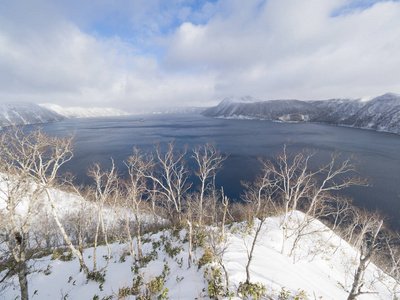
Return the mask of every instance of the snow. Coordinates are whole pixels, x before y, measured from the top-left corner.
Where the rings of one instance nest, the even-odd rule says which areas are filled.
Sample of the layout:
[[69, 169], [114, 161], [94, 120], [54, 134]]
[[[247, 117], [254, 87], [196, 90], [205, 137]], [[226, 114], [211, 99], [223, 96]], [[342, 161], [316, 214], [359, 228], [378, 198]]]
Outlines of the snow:
[[[278, 292], [283, 288], [290, 291], [293, 296], [300, 290], [304, 290], [310, 299], [346, 299], [350, 290], [357, 257], [356, 251], [347, 243], [318, 221], [313, 221], [313, 229], [319, 228], [320, 232], [310, 235], [299, 244], [293, 258], [280, 254], [280, 247], [282, 242], [279, 217], [270, 217], [263, 227], [263, 235], [255, 250], [251, 271], [251, 282], [260, 282], [266, 285], [268, 291], [274, 291]], [[231, 274], [232, 288], [236, 288], [240, 282], [245, 280], [244, 268], [247, 257], [245, 242], [249, 245], [248, 236], [246, 241], [237, 235], [231, 235], [230, 244], [225, 259], [229, 273]], [[372, 286], [371, 290], [379, 294], [362, 295], [359, 299], [392, 299], [393, 295], [387, 286], [396, 287], [395, 281], [388, 276], [382, 274], [381, 270], [371, 263], [367, 269], [365, 287]], [[376, 274], [382, 275], [382, 279], [377, 280]], [[301, 216], [301, 212], [296, 212]]]
[[[83, 273], [79, 269], [79, 262], [76, 258], [71, 261], [52, 260], [51, 255], [30, 261], [31, 272], [28, 276], [29, 292], [33, 299], [92, 299], [97, 295], [100, 299], [110, 296], [116, 299], [120, 288], [130, 287], [140, 274], [145, 282], [149, 282], [162, 274], [165, 267], [169, 268], [165, 275], [163, 289], [168, 288], [168, 299], [198, 299], [207, 298], [207, 284], [204, 273], [206, 265], [199, 269], [195, 263], [188, 267], [188, 243], [185, 239], [186, 230], [182, 229], [176, 233], [173, 229], [164, 227], [154, 232], [144, 234], [142, 238], [144, 256], [153, 253], [156, 257], [136, 272], [132, 258], [128, 253], [126, 244], [117, 241], [111, 244], [111, 261], [105, 273], [105, 282], [88, 281]], [[310, 234], [301, 239], [291, 258], [287, 253], [281, 254], [282, 232], [280, 226], [280, 216], [267, 218], [262, 228], [260, 237], [255, 249], [254, 256], [250, 269], [252, 282], [265, 284], [269, 295], [274, 299], [278, 299], [279, 294], [283, 289], [290, 292], [292, 297], [303, 290], [309, 299], [346, 299], [351, 286], [357, 260], [357, 252], [348, 244], [319, 221], [314, 220], [309, 230]], [[230, 290], [236, 292], [240, 283], [246, 280], [245, 268], [247, 261], [247, 250], [251, 244], [253, 234], [244, 234], [247, 223], [235, 223], [226, 227], [227, 247], [223, 257], [223, 261], [228, 271], [230, 279]], [[384, 273], [371, 262], [366, 272], [364, 288], [377, 294], [365, 294], [358, 298], [362, 300], [393, 299], [392, 289], [397, 288], [395, 281]], [[84, 200], [72, 194], [53, 189], [52, 192], [57, 200], [56, 206], [59, 214], [64, 216], [76, 212]], [[15, 299], [19, 294], [18, 281], [15, 275], [8, 287], [0, 285], [0, 299]], [[101, 245], [98, 249], [98, 262], [99, 268], [105, 265], [106, 247]], [[84, 256], [89, 268], [93, 267], [93, 248], [84, 249]], [[198, 247], [193, 255], [195, 261], [202, 257], [205, 249]], [[175, 257], [168, 254], [166, 243], [170, 243], [170, 248], [179, 247]], [[305, 217], [301, 212], [293, 211], [292, 220]], [[205, 227], [208, 237], [217, 228]], [[23, 214], [26, 201], [20, 204], [20, 213]], [[0, 199], [0, 208], [4, 209], [4, 200]], [[42, 210], [43, 214], [48, 209], [45, 203]], [[289, 240], [287, 249], [289, 253], [291, 240]], [[134, 299], [134, 296], [129, 296], [125, 299]], [[147, 218], [145, 222], [150, 222], [151, 218]], [[241, 299], [237, 295], [232, 299]]]
[[224, 98], [221, 103], [252, 103], [261, 102], [264, 101], [250, 96], [244, 96], [240, 97], [236, 96], [230, 96], [225, 98]]
[[32, 103], [20, 102], [19, 102], [0, 103], [0, 126], [15, 125], [37, 124], [38, 123], [55, 122], [63, 120], [65, 117], [62, 116], [53, 111], [37, 105]]
[[375, 97], [369, 96], [365, 96], [361, 98], [360, 101], [363, 102], [368, 102], [374, 98]]
[[40, 106], [44, 107], [53, 111], [65, 117], [70, 118], [79, 118], [94, 117], [117, 116], [129, 115], [129, 113], [119, 109], [111, 108], [97, 108], [69, 107], [62, 107], [55, 104], [46, 103], [44, 104], [40, 104]]

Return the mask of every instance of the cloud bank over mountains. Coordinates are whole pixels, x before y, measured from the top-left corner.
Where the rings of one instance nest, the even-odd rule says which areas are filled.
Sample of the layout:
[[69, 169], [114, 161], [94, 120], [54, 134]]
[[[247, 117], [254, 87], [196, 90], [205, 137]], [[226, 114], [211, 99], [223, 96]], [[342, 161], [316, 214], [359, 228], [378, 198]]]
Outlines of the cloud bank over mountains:
[[289, 98], [304, 99], [325, 99], [340, 97], [374, 96], [388, 92], [400, 93], [400, 17], [400, 5], [399, 1], [301, 0], [248, 0], [189, 1], [175, 0], [166, 2], [159, 0], [153, 1], [129, 0], [111, 1], [106, 0], [88, 1], [40, 1], [17, 0], [3, 3], [0, 16], [0, 101], [29, 101], [37, 103], [50, 102], [65, 106], [102, 106], [132, 109], [166, 106], [205, 106], [215, 104], [228, 95], [243, 95], [250, 94], [263, 99]]

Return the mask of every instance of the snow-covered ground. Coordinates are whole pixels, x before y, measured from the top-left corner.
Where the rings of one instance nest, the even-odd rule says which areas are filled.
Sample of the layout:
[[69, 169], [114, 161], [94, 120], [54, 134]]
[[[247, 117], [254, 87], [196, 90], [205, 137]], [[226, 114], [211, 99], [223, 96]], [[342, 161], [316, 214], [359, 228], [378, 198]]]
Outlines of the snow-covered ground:
[[130, 115], [130, 113], [119, 109], [111, 108], [97, 108], [69, 107], [62, 107], [58, 105], [54, 104], [47, 103], [45, 104], [40, 104], [41, 106], [53, 111], [67, 118], [79, 118], [94, 117], [117, 116]]
[[[77, 257], [68, 262], [65, 258], [50, 255], [31, 260], [28, 278], [31, 299], [122, 299], [123, 291], [127, 294], [125, 299], [135, 299], [131, 292], [135, 282], [141, 287], [153, 285], [158, 282], [153, 298], [163, 295], [171, 299], [196, 299], [208, 298], [208, 293], [211, 265], [218, 266], [215, 262], [198, 267], [206, 250], [225, 249], [222, 256], [222, 261], [228, 272], [230, 283], [229, 287], [234, 299], [241, 299], [237, 292], [240, 283], [246, 280], [245, 266], [255, 231], [245, 223], [234, 223], [226, 227], [226, 242], [215, 246], [210, 239], [218, 229], [211, 227], [194, 227], [195, 236], [194, 240], [195, 246], [190, 267], [188, 258], [189, 250], [186, 228], [176, 229], [167, 226], [163, 221], [157, 229], [142, 235], [143, 255], [147, 261], [146, 265], [141, 267], [133, 261], [126, 243], [117, 240], [111, 246], [111, 261], [104, 274], [104, 280], [87, 280], [79, 265]], [[263, 225], [254, 253], [250, 269], [251, 282], [265, 285], [268, 295], [274, 299], [297, 299], [293, 296], [303, 295], [303, 299], [346, 299], [352, 283], [358, 260], [358, 252], [319, 221], [313, 220], [308, 230], [310, 234], [306, 235], [300, 240], [291, 257], [287, 255], [290, 251], [292, 240], [288, 240], [285, 254], [281, 254], [282, 237], [281, 220], [279, 216], [268, 218]], [[398, 286], [395, 281], [370, 262], [365, 275], [363, 290], [372, 293], [362, 295], [357, 299], [395, 299]], [[79, 196], [52, 188], [51, 193], [56, 201], [56, 210], [61, 220], [73, 219], [84, 208], [89, 219], [90, 211], [96, 211], [93, 203], [87, 202]], [[13, 276], [10, 280], [0, 283], [0, 299], [18, 299], [19, 289], [17, 276]], [[51, 220], [51, 214], [48, 202], [43, 199], [38, 202], [39, 213], [33, 218], [32, 226], [40, 226], [47, 220]], [[119, 216], [125, 216], [127, 211], [105, 208], [105, 217], [111, 221], [118, 221]], [[97, 253], [98, 261], [98, 270], [106, 264], [107, 250], [106, 246], [100, 246]], [[86, 248], [83, 254], [90, 271], [93, 267], [93, 248]], [[23, 217], [27, 210], [28, 198], [24, 197], [17, 207], [18, 213]], [[6, 212], [5, 200], [7, 195], [0, 193], [0, 211]], [[293, 222], [305, 216], [300, 212], [295, 211], [290, 214]], [[1, 176], [0, 191], [7, 191], [5, 181], [8, 176]], [[153, 221], [153, 216], [144, 216], [143, 222], [149, 224]], [[6, 245], [2, 244], [0, 250], [6, 250]], [[1, 271], [0, 278], [4, 276], [6, 271]], [[289, 298], [282, 298], [284, 294], [292, 296]], [[221, 285], [225, 282], [222, 275]]]
[[[116, 299], [122, 295], [122, 289], [129, 290], [138, 278], [147, 284], [159, 277], [162, 283], [159, 291], [154, 292], [153, 299], [162, 294], [171, 299], [201, 299], [208, 298], [208, 284], [205, 273], [207, 265], [198, 268], [197, 263], [188, 264], [188, 246], [185, 229], [177, 230], [165, 228], [155, 232], [145, 234], [142, 239], [144, 256], [149, 258], [147, 265], [141, 268], [134, 263], [124, 243], [115, 242], [111, 245], [112, 253], [111, 263], [105, 272], [104, 282], [88, 280], [80, 270], [78, 260], [64, 261], [47, 256], [31, 261], [31, 272], [28, 276], [29, 284], [29, 294], [35, 299]], [[280, 254], [281, 238], [282, 234], [279, 225], [279, 217], [270, 217], [264, 225], [261, 236], [256, 246], [251, 267], [251, 281], [266, 285], [268, 295], [274, 299], [292, 299], [296, 295], [307, 295], [307, 299], [346, 299], [352, 280], [358, 258], [355, 250], [318, 221], [314, 221], [311, 230], [319, 229], [317, 233], [312, 234], [302, 239], [292, 257]], [[245, 267], [247, 260], [247, 252], [253, 235], [243, 234], [244, 224], [237, 223], [227, 228], [227, 248], [222, 258], [229, 274], [230, 290], [235, 293], [234, 299], [240, 299], [236, 292], [240, 282], [245, 282]], [[360, 296], [359, 299], [394, 299], [393, 291], [397, 286], [394, 281], [371, 263], [368, 268], [365, 278], [364, 289], [374, 293]], [[0, 292], [0, 299], [15, 299], [19, 294], [18, 282], [15, 276], [10, 286]], [[106, 246], [98, 248], [98, 264], [100, 268], [105, 264]], [[92, 266], [93, 248], [89, 248], [83, 252], [90, 270]], [[207, 243], [201, 248], [197, 248], [192, 259], [197, 262], [202, 256]], [[215, 228], [206, 228], [206, 236], [212, 236], [207, 231], [212, 232]], [[290, 293], [291, 298], [280, 298], [284, 293]], [[131, 295], [127, 295], [125, 299], [136, 299]], [[73, 202], [62, 201], [67, 206]]]
[[[280, 254], [282, 239], [282, 232], [279, 226], [279, 217], [270, 217], [263, 226], [263, 234], [255, 249], [253, 261], [251, 265], [251, 281], [263, 283], [275, 298], [283, 289], [290, 291], [292, 296], [303, 290], [307, 293], [309, 299], [346, 299], [350, 290], [359, 254], [346, 242], [339, 237], [319, 221], [314, 221], [309, 231], [318, 231], [303, 238], [298, 245], [292, 257]], [[246, 250], [250, 244], [250, 237], [243, 238], [240, 234], [231, 234], [229, 242], [229, 247], [224, 259], [231, 277], [233, 291], [237, 287], [240, 281], [244, 281], [245, 277], [244, 269], [247, 258]], [[368, 268], [365, 277], [364, 291], [373, 292], [377, 294], [366, 294], [359, 297], [359, 299], [394, 299], [393, 289], [397, 287], [396, 282], [371, 263]], [[302, 213], [298, 212], [301, 218]]]

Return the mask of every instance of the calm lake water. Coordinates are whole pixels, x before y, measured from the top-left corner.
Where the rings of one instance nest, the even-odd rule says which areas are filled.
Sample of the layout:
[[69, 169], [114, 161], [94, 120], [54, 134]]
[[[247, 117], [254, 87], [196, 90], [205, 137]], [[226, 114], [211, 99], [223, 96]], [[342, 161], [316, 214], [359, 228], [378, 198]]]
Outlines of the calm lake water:
[[238, 199], [242, 191], [240, 180], [252, 180], [259, 171], [258, 156], [268, 157], [281, 151], [283, 144], [288, 141], [297, 142], [288, 149], [295, 154], [305, 148], [317, 149], [318, 153], [314, 159], [313, 168], [329, 161], [331, 152], [339, 151], [345, 159], [352, 154], [356, 154], [359, 161], [360, 174], [369, 178], [373, 186], [347, 189], [344, 193], [354, 198], [356, 203], [371, 209], [377, 207], [390, 216], [393, 223], [400, 227], [400, 136], [365, 130], [324, 125], [300, 123], [296, 124], [254, 120], [231, 120], [207, 118], [200, 115], [171, 115], [152, 115], [79, 119], [40, 125], [50, 135], [64, 136], [67, 132], [76, 132], [74, 143], [74, 158], [62, 169], [76, 175], [79, 182], [88, 182], [86, 175], [87, 168], [94, 162], [99, 162], [105, 167], [109, 166], [112, 156], [120, 170], [124, 169], [123, 161], [131, 154], [133, 145], [143, 150], [152, 150], [154, 142], [158, 142], [162, 145], [174, 138], [178, 149], [188, 145], [189, 149], [208, 142], [215, 142], [218, 149], [230, 155], [219, 175], [218, 184], [223, 185], [226, 193], [229, 197]]

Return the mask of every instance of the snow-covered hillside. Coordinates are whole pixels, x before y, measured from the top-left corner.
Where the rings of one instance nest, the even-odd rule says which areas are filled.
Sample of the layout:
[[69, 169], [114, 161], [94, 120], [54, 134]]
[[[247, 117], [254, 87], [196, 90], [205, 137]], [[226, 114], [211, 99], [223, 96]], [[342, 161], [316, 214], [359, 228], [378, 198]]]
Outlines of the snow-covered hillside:
[[267, 101], [257, 100], [253, 98], [252, 101], [246, 101], [247, 97], [243, 98], [243, 101], [237, 99], [227, 98], [217, 105], [204, 111], [204, 116], [231, 118], [243, 118], [262, 119], [284, 121], [306, 121], [371, 129], [395, 133], [400, 134], [400, 95], [389, 93], [367, 100], [362, 98], [353, 100], [349, 99], [336, 99], [313, 101], [287, 100], [271, 100]]
[[[212, 243], [212, 238], [217, 229], [212, 227], [195, 228], [194, 250], [190, 267], [188, 261], [189, 246], [186, 228], [160, 227], [142, 235], [143, 251], [146, 263], [142, 266], [133, 261], [125, 243], [117, 241], [111, 245], [111, 261], [103, 276], [89, 281], [80, 269], [78, 259], [66, 252], [62, 255], [55, 252], [51, 255], [30, 260], [29, 287], [29, 295], [34, 299], [137, 299], [134, 295], [151, 291], [151, 299], [209, 299], [210, 288], [215, 288], [215, 284], [224, 285], [223, 275], [216, 273], [217, 263], [208, 263], [207, 249], [212, 249], [220, 253], [229, 275], [231, 299], [242, 299], [241, 295], [237, 293], [240, 283], [246, 280], [245, 268], [254, 232], [244, 223], [234, 223], [226, 228], [226, 241], [217, 245]], [[346, 299], [349, 291], [357, 264], [358, 254], [351, 246], [318, 221], [314, 221], [309, 228], [310, 234], [301, 239], [291, 257], [279, 253], [282, 236], [280, 225], [280, 217], [270, 217], [263, 225], [259, 241], [256, 245], [250, 270], [252, 282], [262, 284], [266, 287], [266, 299]], [[395, 281], [371, 263], [368, 268], [364, 278], [364, 288], [372, 293], [361, 295], [358, 300], [394, 299], [398, 287]], [[82, 198], [61, 191], [51, 190], [57, 200], [57, 209], [62, 217], [77, 211], [82, 204]], [[17, 299], [19, 294], [18, 281], [16, 274], [5, 284], [0, 284], [0, 299]], [[102, 245], [97, 252], [97, 264], [101, 267], [106, 265], [107, 248]], [[93, 267], [93, 248], [86, 248], [83, 253], [89, 268]], [[293, 220], [305, 216], [299, 212], [293, 212]], [[43, 208], [42, 213], [48, 215], [48, 210]], [[25, 204], [21, 203], [21, 214]], [[1, 278], [6, 271], [0, 271]]]
[[65, 119], [65, 117], [53, 111], [37, 105], [32, 103], [20, 102], [11, 102], [9, 103], [0, 103], [0, 126], [17, 125], [36, 124], [41, 123], [56, 122]]
[[117, 116], [129, 115], [129, 113], [125, 111], [119, 109], [111, 108], [100, 108], [96, 107], [94, 108], [72, 107], [62, 107], [58, 105], [52, 104], [46, 103], [48, 104], [39, 104], [45, 108], [51, 110], [67, 118], [79, 118], [94, 117]]
[[12, 102], [8, 103], [0, 103], [0, 127], [4, 126], [15, 125], [39, 124], [42, 123], [57, 122], [65, 119], [72, 118], [99, 117], [110, 116], [118, 116], [129, 115], [129, 113], [118, 109], [110, 108], [88, 108], [74, 107], [64, 108], [60, 106], [52, 104], [45, 104], [37, 105], [32, 103], [22, 102]]

